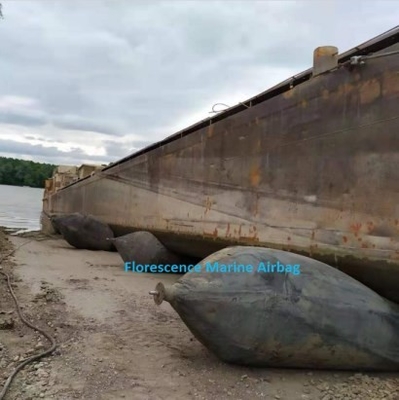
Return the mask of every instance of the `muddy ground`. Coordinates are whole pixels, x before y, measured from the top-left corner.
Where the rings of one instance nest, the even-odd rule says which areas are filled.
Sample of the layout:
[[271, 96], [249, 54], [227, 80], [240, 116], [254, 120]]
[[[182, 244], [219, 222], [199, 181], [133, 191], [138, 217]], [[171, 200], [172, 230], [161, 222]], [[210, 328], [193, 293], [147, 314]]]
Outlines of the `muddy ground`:
[[[93, 400], [130, 399], [134, 400], [245, 399], [330, 400], [337, 399], [379, 400], [384, 399], [399, 400], [399, 374], [376, 374], [372, 375], [330, 372], [253, 369], [222, 364], [198, 342], [167, 303], [157, 307], [148, 293], [159, 282], [172, 283], [180, 276], [126, 273], [123, 269], [123, 264], [117, 253], [94, 252], [73, 249], [61, 239], [44, 237], [39, 234], [28, 237], [9, 237], [8, 241], [0, 231], [0, 252], [5, 252], [26, 242], [1, 268], [13, 275], [15, 291], [29, 320], [46, 330], [58, 340], [59, 348], [53, 355], [27, 367], [18, 375], [6, 397], [7, 400], [28, 399], [82, 399]], [[19, 321], [4, 280], [0, 279], [0, 379], [2, 383], [21, 359], [41, 352], [48, 342]]]

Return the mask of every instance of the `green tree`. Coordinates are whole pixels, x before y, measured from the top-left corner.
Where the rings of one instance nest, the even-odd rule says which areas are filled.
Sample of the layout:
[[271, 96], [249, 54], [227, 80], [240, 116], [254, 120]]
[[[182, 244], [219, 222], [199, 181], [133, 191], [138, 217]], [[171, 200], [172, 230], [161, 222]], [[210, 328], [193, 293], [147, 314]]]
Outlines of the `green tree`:
[[4, 157], [0, 157], [0, 184], [19, 186], [26, 186], [42, 188], [44, 187], [44, 181], [51, 177], [56, 166], [52, 164], [40, 163], [35, 162]]

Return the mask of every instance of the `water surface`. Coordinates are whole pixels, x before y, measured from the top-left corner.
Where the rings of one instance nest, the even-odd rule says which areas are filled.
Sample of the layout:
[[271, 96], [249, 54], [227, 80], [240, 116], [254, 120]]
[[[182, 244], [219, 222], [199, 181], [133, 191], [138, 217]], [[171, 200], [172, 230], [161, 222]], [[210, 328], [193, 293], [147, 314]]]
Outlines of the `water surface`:
[[0, 185], [0, 226], [15, 229], [19, 231], [31, 231], [40, 229], [40, 216], [42, 208], [42, 201], [44, 189], [3, 185]]

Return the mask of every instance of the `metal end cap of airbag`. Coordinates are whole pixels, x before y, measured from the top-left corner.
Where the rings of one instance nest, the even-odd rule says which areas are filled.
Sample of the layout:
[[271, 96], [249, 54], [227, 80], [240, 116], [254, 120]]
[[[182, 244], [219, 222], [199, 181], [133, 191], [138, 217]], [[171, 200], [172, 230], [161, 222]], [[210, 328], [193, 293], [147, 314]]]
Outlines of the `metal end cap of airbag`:
[[149, 294], [152, 295], [154, 300], [155, 304], [160, 305], [163, 301], [165, 297], [165, 288], [163, 284], [164, 283], [159, 282], [156, 286], [155, 290], [154, 291], [150, 291]]

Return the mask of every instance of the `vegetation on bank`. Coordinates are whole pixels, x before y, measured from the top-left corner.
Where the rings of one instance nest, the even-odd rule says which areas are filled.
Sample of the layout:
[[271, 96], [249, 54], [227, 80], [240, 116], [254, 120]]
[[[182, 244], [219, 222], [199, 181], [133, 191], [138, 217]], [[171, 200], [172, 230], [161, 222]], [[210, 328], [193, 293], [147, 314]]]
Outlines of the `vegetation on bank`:
[[26, 186], [40, 188], [44, 188], [44, 181], [52, 176], [53, 172], [56, 167], [56, 165], [49, 164], [10, 158], [0, 157], [0, 184], [7, 185], [22, 186]]

